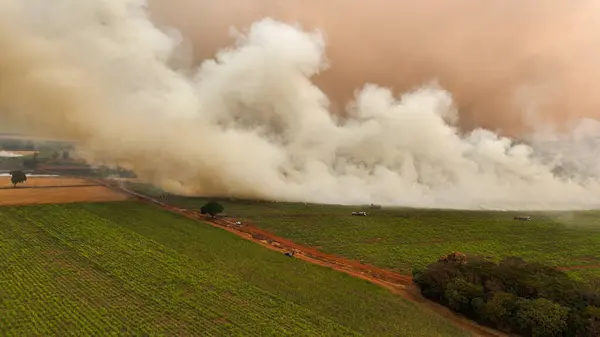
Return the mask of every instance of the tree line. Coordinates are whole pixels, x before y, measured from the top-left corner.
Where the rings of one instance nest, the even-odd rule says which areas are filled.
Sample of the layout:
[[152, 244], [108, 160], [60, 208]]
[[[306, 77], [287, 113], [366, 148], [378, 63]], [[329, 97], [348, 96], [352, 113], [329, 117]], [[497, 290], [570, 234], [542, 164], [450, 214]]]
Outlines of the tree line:
[[442, 304], [480, 323], [508, 333], [532, 336], [600, 336], [600, 293], [598, 288], [574, 279], [564, 272], [543, 264], [528, 262], [518, 257], [506, 257], [497, 263], [483, 257], [452, 253], [427, 266], [424, 270], [413, 270], [413, 279], [425, 297]]

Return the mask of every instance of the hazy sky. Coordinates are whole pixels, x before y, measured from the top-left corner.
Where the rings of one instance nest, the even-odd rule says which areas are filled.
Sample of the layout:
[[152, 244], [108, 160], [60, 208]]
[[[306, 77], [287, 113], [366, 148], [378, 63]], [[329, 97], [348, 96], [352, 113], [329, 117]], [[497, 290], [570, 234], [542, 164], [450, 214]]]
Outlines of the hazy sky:
[[[76, 140], [81, 157], [93, 164], [116, 164], [135, 171], [141, 178], [177, 194], [350, 204], [379, 204], [424, 207], [519, 209], [580, 209], [600, 206], [600, 159], [597, 155], [600, 122], [583, 119], [567, 136], [547, 131], [545, 137], [559, 141], [539, 143], [539, 137], [524, 145], [495, 132], [498, 128], [518, 135], [527, 124], [537, 126], [540, 120], [562, 122], [577, 116], [597, 117], [600, 110], [598, 52], [598, 1], [558, 1], [530, 2], [499, 0], [407, 1], [372, 0], [202, 1], [154, 0], [152, 21], [139, 0], [2, 0], [0, 10], [0, 119], [23, 122], [38, 135]], [[185, 59], [177, 37], [157, 28], [154, 21], [179, 27], [190, 40], [196, 55], [189, 69], [182, 69]], [[228, 33], [233, 24], [246, 31], [230, 40]], [[280, 20], [301, 22], [306, 29], [300, 29]], [[438, 78], [441, 85], [424, 84]], [[343, 109], [355, 92], [352, 105]], [[262, 19], [266, 14], [282, 20]], [[342, 110], [349, 118], [337, 118]]]
[[518, 131], [524, 126], [544, 120], [562, 122], [574, 116], [600, 117], [600, 95], [594, 94], [600, 85], [600, 62], [597, 58], [600, 41], [599, 1], [547, 0], [543, 1], [489, 0], [459, 0], [449, 1], [427, 0], [326, 0], [149, 0], [155, 21], [177, 27], [193, 42], [196, 57], [200, 59], [212, 56], [218, 48], [229, 44], [228, 29], [233, 25], [244, 29], [254, 20], [269, 16], [290, 22], [298, 22], [305, 27], [322, 29], [327, 37], [327, 54], [331, 61], [331, 68], [317, 78], [317, 82], [340, 107], [367, 81], [390, 87], [398, 93], [435, 78], [455, 95], [460, 106], [463, 125], [488, 127], [508, 132]]

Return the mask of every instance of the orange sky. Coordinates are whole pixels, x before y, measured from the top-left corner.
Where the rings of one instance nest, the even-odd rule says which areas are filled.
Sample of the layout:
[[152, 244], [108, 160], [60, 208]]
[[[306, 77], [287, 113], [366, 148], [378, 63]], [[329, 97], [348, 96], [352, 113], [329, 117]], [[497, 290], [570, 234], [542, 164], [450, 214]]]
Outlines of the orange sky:
[[531, 122], [550, 121], [561, 123], [573, 116], [600, 117], [600, 95], [595, 95], [595, 88], [600, 86], [600, 63], [595, 56], [600, 50], [600, 21], [594, 19], [600, 12], [600, 2], [556, 0], [532, 2], [497, 0], [456, 0], [444, 2], [435, 0], [326, 0], [194, 0], [150, 0], [150, 7], [156, 22], [177, 27], [193, 42], [196, 59], [211, 57], [218, 48], [231, 42], [228, 35], [229, 26], [247, 27], [252, 21], [268, 16], [290, 22], [300, 22], [304, 27], [321, 29], [326, 33], [328, 44], [327, 54], [333, 66], [315, 80], [338, 106], [343, 106], [366, 81], [392, 87], [397, 93], [436, 78], [454, 94], [461, 111], [462, 125], [466, 127], [481, 126], [511, 134], [518, 133]]

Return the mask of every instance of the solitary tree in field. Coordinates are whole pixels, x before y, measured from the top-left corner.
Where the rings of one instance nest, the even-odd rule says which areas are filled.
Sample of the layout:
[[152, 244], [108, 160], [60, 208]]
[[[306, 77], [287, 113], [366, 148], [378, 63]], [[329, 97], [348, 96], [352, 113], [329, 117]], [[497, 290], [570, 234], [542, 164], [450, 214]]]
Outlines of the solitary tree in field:
[[18, 183], [22, 183], [26, 181], [27, 179], [27, 177], [25, 173], [19, 170], [16, 171], [12, 171], [8, 173], [11, 175], [11, 182], [15, 188]]
[[208, 214], [212, 217], [214, 218], [219, 213], [223, 212], [224, 208], [222, 205], [214, 201], [209, 201], [209, 202], [202, 206], [200, 210], [202, 215], [203, 214]]

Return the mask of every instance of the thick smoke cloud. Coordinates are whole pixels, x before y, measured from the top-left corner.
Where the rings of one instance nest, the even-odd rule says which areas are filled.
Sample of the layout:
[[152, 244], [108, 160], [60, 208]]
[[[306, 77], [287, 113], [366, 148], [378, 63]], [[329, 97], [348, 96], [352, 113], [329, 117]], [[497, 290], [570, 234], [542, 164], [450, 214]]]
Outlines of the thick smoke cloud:
[[600, 99], [595, 90], [600, 84], [600, 63], [595, 59], [600, 52], [600, 2], [593, 0], [549, 0], [545, 1], [467, 0], [444, 1], [428, 0], [327, 0], [243, 0], [239, 1], [185, 0], [150, 0], [151, 9], [156, 21], [177, 27], [192, 40], [197, 59], [211, 57], [216, 50], [229, 44], [227, 32], [230, 25], [245, 26], [267, 15], [290, 23], [301, 22], [305, 27], [322, 29], [328, 38], [327, 54], [331, 62], [331, 69], [315, 77], [315, 83], [321, 87], [339, 108], [343, 108], [356, 89], [368, 82], [392, 88], [397, 95], [434, 78], [446, 89], [452, 92], [460, 112], [462, 130], [483, 127], [511, 136], [520, 136], [537, 128], [540, 123], [552, 123], [557, 126], [576, 117], [600, 118]]
[[[308, 30], [268, 18], [253, 22], [247, 31], [235, 34], [235, 44], [195, 67], [184, 53], [186, 45], [176, 31], [160, 31], [149, 19], [142, 0], [53, 0], [5, 0], [0, 5], [0, 112], [3, 118], [28, 122], [41, 135], [75, 139], [90, 162], [117, 164], [134, 169], [136, 173], [170, 191], [179, 193], [335, 203], [377, 203], [420, 207], [576, 209], [597, 207], [600, 201], [600, 161], [593, 156], [594, 138], [600, 132], [597, 122], [589, 119], [574, 123], [567, 134], [557, 134], [550, 128], [530, 139], [531, 146], [519, 144], [484, 129], [461, 132], [462, 120], [475, 124], [479, 115], [462, 114], [464, 102], [453, 100], [504, 85], [506, 95], [489, 96], [490, 111], [498, 111], [504, 100], [511, 101], [513, 83], [525, 107], [538, 92], [521, 78], [508, 78], [483, 89], [478, 71], [489, 68], [483, 63], [457, 81], [456, 93], [444, 89], [452, 85], [443, 72], [455, 61], [459, 70], [466, 61], [434, 53], [457, 45], [428, 45], [429, 60], [438, 60], [441, 66], [401, 84], [402, 95], [375, 84], [360, 85], [353, 100], [343, 114], [333, 114], [330, 98], [311, 80], [331, 67], [341, 55], [326, 59], [326, 41], [334, 39], [332, 33]], [[579, 92], [569, 86], [569, 93], [586, 101], [585, 107], [593, 107], [594, 98], [590, 91]], [[580, 8], [564, 7], [562, 13], [571, 18], [583, 14]], [[451, 40], [468, 33], [464, 28], [446, 32]], [[325, 14], [308, 25], [327, 26]], [[361, 61], [377, 63], [371, 49]], [[426, 52], [416, 52], [411, 56], [417, 61]], [[539, 40], [540, 45], [553, 46], [558, 43]], [[412, 36], [403, 31], [398, 41]], [[205, 12], [198, 17], [212, 17], [215, 13]], [[322, 83], [338, 83], [321, 76]], [[476, 48], [475, 56], [489, 53]], [[477, 16], [482, 25], [489, 21]], [[421, 15], [429, 14], [423, 6]], [[367, 69], [367, 63], [357, 69]]]

